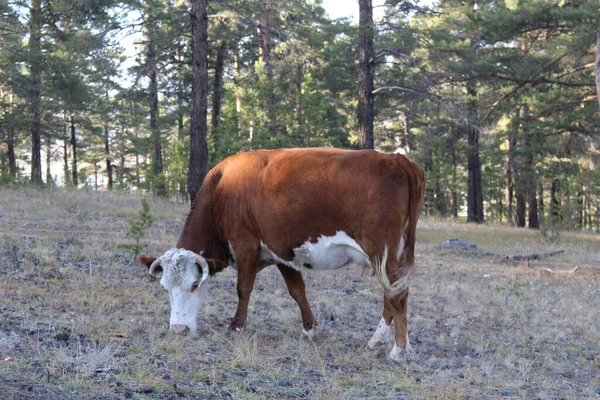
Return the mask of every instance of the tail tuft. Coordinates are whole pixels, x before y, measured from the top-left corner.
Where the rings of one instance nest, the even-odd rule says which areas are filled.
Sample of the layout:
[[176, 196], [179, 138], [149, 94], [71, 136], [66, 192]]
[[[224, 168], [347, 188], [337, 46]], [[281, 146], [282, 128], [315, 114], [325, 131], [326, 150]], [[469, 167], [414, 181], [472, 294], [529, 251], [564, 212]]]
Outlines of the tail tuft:
[[392, 283], [387, 276], [386, 268], [388, 259], [388, 247], [386, 244], [381, 258], [374, 260], [374, 265], [375, 273], [384, 291], [386, 297], [391, 298], [404, 294], [408, 291], [409, 285], [409, 280], [413, 270], [413, 264], [408, 264], [403, 267], [401, 277]]

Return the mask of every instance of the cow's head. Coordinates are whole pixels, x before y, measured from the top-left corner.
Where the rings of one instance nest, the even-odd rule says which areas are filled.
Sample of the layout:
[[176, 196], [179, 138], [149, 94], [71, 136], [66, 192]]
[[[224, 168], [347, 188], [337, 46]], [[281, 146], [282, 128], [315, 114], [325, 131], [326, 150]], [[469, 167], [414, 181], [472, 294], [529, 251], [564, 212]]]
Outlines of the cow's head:
[[188, 250], [175, 248], [168, 251], [159, 258], [139, 257], [140, 263], [147, 265], [149, 275], [157, 276], [162, 273], [160, 283], [163, 288], [168, 291], [171, 307], [170, 330], [177, 333], [195, 332], [197, 328], [196, 317], [207, 293], [207, 282], [212, 274], [217, 270], [216, 263], [222, 270], [224, 262], [218, 260], [206, 259], [200, 255]]

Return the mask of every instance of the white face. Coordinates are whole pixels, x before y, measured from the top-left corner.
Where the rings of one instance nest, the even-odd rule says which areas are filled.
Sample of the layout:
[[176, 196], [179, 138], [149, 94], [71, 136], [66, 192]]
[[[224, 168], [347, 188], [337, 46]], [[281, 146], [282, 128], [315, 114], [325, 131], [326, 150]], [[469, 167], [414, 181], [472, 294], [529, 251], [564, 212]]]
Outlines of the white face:
[[193, 252], [182, 249], [171, 249], [159, 258], [163, 273], [160, 282], [164, 289], [168, 291], [171, 306], [170, 329], [177, 333], [195, 332], [197, 328], [196, 318], [207, 292], [208, 265], [205, 259]]

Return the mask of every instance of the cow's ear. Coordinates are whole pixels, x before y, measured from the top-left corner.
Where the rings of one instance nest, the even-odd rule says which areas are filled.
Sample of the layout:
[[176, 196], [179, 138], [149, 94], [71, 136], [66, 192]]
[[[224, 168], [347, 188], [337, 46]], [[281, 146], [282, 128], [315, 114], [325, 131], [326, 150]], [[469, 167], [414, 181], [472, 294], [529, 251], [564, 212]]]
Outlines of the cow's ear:
[[209, 275], [213, 276], [215, 274], [222, 271], [224, 269], [229, 265], [225, 262], [221, 260], [215, 259], [206, 259], [207, 264], [208, 262], [209, 268]]
[[[141, 264], [145, 265], [149, 271], [148, 272], [153, 275], [156, 275], [162, 272], [162, 266], [158, 263], [154, 264], [154, 262], [158, 259], [154, 257], [139, 256], [137, 261]], [[152, 267], [153, 267], [152, 271], [150, 271], [151, 266]]]

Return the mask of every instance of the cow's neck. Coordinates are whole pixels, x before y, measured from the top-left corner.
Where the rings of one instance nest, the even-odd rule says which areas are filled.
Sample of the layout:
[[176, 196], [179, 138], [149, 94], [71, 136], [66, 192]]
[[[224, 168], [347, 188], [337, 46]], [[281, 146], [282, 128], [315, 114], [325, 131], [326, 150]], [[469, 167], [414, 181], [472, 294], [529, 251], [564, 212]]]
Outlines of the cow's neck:
[[203, 257], [219, 259], [225, 261], [227, 260], [226, 250], [220, 245], [220, 241], [216, 234], [214, 221], [212, 220], [211, 203], [210, 196], [205, 193], [201, 190], [193, 204], [186, 220], [181, 234], [177, 243], [177, 248], [181, 248], [192, 251], [198, 254], [202, 253]]

